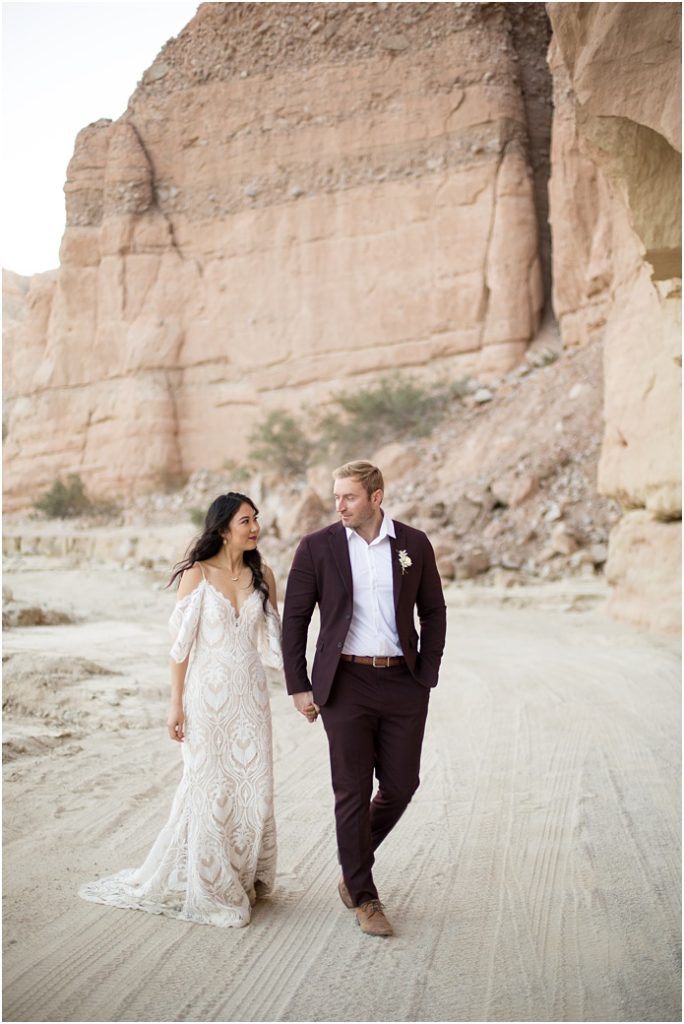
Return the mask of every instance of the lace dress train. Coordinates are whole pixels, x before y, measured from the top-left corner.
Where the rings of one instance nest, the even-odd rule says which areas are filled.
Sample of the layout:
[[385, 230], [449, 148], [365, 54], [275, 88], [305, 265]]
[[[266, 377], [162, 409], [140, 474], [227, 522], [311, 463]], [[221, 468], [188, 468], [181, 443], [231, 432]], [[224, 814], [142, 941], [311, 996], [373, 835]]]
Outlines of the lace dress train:
[[168, 624], [175, 639], [170, 656], [180, 664], [191, 651], [184, 689], [185, 737], [182, 747], [184, 770], [167, 820], [142, 865], [84, 885], [78, 893], [88, 901], [226, 927], [241, 927], [248, 924], [254, 899], [273, 890], [276, 866], [276, 832], [274, 823], [271, 716], [264, 664], [282, 669], [279, 618], [269, 602], [264, 611], [262, 594], [255, 590], [237, 614], [231, 602], [205, 579], [176, 605]]

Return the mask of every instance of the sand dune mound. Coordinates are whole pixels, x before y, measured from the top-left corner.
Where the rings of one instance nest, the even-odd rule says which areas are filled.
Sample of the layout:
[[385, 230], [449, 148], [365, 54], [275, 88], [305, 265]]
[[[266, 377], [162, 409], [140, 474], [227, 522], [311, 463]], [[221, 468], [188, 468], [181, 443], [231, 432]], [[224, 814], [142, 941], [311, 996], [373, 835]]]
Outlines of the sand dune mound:
[[74, 656], [39, 655], [34, 653], [16, 653], [3, 658], [3, 712], [15, 715], [41, 718], [47, 722], [75, 721], [88, 714], [82, 705], [92, 696], [88, 691], [88, 681], [95, 677], [119, 675], [85, 658]]
[[15, 627], [46, 626], [71, 624], [79, 620], [67, 612], [55, 609], [46, 608], [40, 605], [30, 605], [26, 606], [12, 606], [3, 608], [2, 619], [2, 629]]

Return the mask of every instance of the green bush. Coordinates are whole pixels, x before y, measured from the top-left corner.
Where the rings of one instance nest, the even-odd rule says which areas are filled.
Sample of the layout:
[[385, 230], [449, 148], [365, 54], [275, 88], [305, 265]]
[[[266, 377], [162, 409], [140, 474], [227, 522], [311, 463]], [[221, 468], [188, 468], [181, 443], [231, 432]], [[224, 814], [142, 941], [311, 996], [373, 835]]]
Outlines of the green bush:
[[370, 451], [392, 441], [424, 437], [431, 433], [453, 404], [467, 394], [467, 381], [444, 385], [433, 385], [416, 383], [394, 374], [353, 391], [339, 392], [333, 395], [333, 408], [321, 416], [316, 426], [321, 457], [346, 458], [351, 452]]
[[46, 493], [33, 504], [35, 508], [49, 518], [72, 518], [93, 511], [93, 504], [87, 495], [84, 484], [79, 475], [71, 473], [67, 478], [65, 483], [60, 479], [56, 479]]
[[[238, 486], [243, 485], [248, 482], [252, 475], [249, 465], [239, 463], [235, 460], [230, 458], [224, 460], [222, 464], [222, 469], [231, 475], [231, 484]], [[230, 488], [235, 490], [235, 487]]]
[[390, 441], [424, 437], [430, 434], [445, 415], [468, 391], [468, 382], [421, 384], [395, 374], [356, 389], [334, 393], [326, 411], [318, 415], [306, 414], [312, 429], [307, 435], [294, 416], [282, 409], [270, 412], [250, 435], [250, 455], [254, 462], [266, 468], [297, 477], [303, 476], [308, 466], [318, 461], [333, 460], [338, 461], [364, 453], [369, 456], [374, 450]]
[[206, 515], [206, 511], [197, 507], [191, 507], [188, 511], [189, 517], [194, 526], [201, 530], [204, 526]]
[[303, 476], [311, 460], [312, 444], [292, 415], [282, 409], [276, 409], [267, 414], [264, 420], [249, 434], [250, 456], [253, 460], [268, 469], [295, 476]]

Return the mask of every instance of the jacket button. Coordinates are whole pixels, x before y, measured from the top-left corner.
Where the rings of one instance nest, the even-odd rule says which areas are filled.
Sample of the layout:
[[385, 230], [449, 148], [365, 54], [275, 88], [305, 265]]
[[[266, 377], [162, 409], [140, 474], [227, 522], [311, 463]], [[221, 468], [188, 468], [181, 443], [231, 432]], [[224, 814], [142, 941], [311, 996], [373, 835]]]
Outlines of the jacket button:
[[337, 645], [338, 648], [342, 648], [343, 644], [342, 642], [338, 642]]

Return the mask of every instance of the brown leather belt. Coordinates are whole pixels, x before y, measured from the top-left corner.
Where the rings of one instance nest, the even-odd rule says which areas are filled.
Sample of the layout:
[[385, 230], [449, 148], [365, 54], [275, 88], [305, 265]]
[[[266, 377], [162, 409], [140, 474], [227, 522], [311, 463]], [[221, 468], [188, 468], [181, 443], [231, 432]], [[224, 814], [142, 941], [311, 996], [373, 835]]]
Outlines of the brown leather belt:
[[341, 654], [341, 660], [374, 667], [375, 668], [381, 668], [394, 667], [405, 664], [405, 660], [403, 656], [360, 656], [345, 654]]

